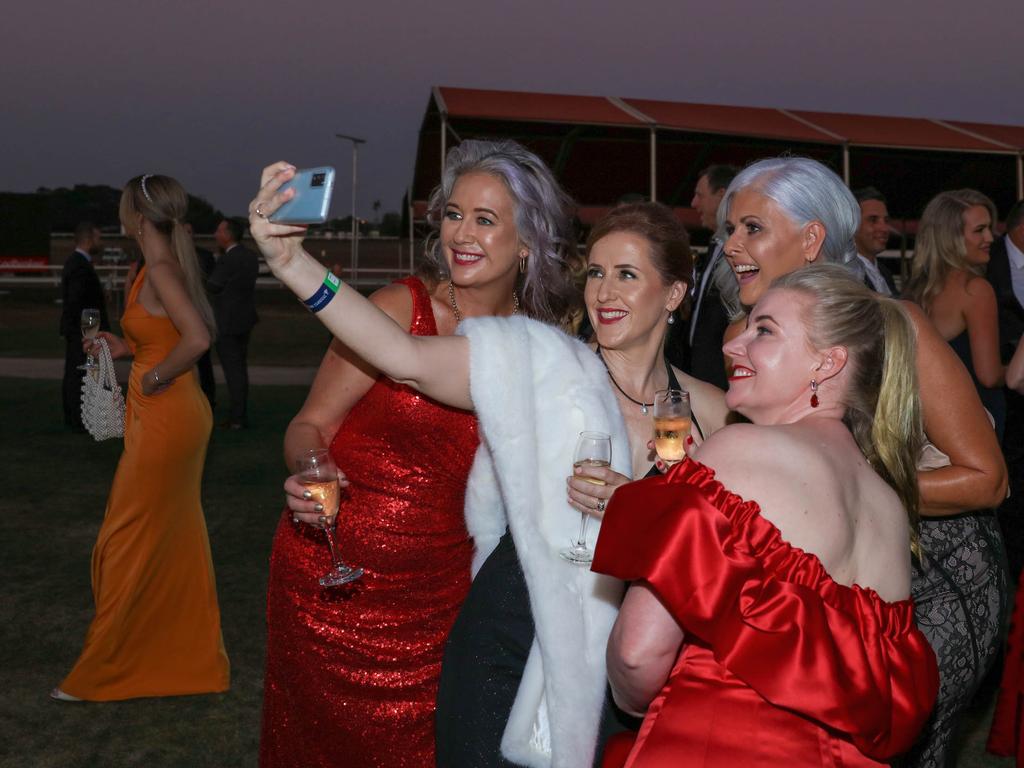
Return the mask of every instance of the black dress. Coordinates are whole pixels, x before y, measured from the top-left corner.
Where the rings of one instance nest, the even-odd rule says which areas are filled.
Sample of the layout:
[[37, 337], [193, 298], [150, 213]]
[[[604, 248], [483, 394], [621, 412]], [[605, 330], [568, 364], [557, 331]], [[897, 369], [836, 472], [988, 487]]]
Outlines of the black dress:
[[967, 330], [948, 342], [951, 347], [965, 365], [975, 385], [983, 405], [991, 414], [995, 422], [994, 426], [1001, 443], [1004, 431], [1006, 416], [1006, 402], [1003, 387], [987, 387], [981, 384], [975, 374], [973, 366], [970, 341]]
[[[518, 765], [502, 758], [500, 744], [519, 686], [535, 633], [527, 586], [511, 534], [507, 529], [496, 547], [480, 568], [451, 630], [444, 653], [439, 684], [436, 714], [436, 763], [439, 768], [507, 768]], [[599, 762], [604, 740], [613, 733], [632, 727], [637, 729], [640, 721], [619, 712], [607, 697], [599, 736], [601, 743], [596, 753]], [[672, 369], [668, 367], [670, 387], [680, 388]], [[652, 466], [646, 476], [658, 475], [658, 470]], [[703, 438], [703, 433], [694, 417], [693, 424]]]

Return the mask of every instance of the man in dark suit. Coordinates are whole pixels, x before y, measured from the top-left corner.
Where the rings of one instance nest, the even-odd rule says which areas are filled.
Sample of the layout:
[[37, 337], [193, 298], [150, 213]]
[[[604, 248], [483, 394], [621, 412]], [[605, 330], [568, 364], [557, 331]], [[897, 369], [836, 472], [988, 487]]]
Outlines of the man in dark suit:
[[[200, 357], [196, 364], [201, 388], [208, 400], [213, 411], [216, 407], [216, 388], [212, 362], [212, 350], [209, 349]], [[204, 282], [209, 280], [216, 264], [216, 260], [212, 252], [204, 248], [196, 246], [195, 249], [200, 270]], [[191, 223], [185, 223], [184, 226], [190, 237], [193, 237], [193, 229]], [[215, 304], [211, 299], [211, 305]]]
[[[987, 276], [995, 291], [998, 309], [1001, 360], [1004, 365], [1009, 362], [1024, 332], [1024, 200], [1020, 200], [1012, 207], [1006, 218], [1006, 233], [991, 244]], [[1005, 537], [1011, 569], [1015, 576], [1024, 564], [1024, 454], [1024, 397], [1009, 388], [1004, 388], [1007, 410], [1003, 443], [1003, 449], [1008, 469], [1011, 494], [998, 511]]]
[[62, 394], [65, 425], [78, 432], [84, 431], [81, 415], [81, 385], [83, 372], [77, 368], [86, 361], [82, 347], [81, 315], [84, 309], [92, 308], [100, 310], [100, 330], [109, 330], [109, 326], [102, 286], [92, 263], [93, 258], [100, 254], [101, 232], [90, 222], [82, 222], [75, 229], [75, 249], [63, 265], [61, 279], [62, 307], [59, 330], [66, 343]]
[[[728, 387], [722, 351], [723, 337], [729, 321], [712, 276], [716, 266], [723, 259], [723, 243], [712, 235], [706, 254], [697, 262], [691, 296], [692, 307], [688, 328], [673, 331], [674, 338], [670, 343], [670, 349], [678, 349], [680, 345], [685, 350], [682, 367], [695, 377], [724, 389]], [[739, 169], [729, 165], [711, 165], [700, 173], [691, 204], [700, 214], [702, 226], [714, 232], [717, 227], [717, 212], [726, 190]], [[682, 339], [677, 335], [683, 333]]]
[[891, 233], [886, 199], [880, 191], [873, 187], [866, 187], [852, 192], [859, 203], [861, 215], [860, 224], [854, 236], [857, 252], [865, 273], [865, 284], [873, 290], [887, 296], [898, 296], [894, 278], [890, 271], [878, 261], [877, 257], [886, 247]]
[[248, 427], [247, 406], [248, 388], [247, 351], [251, 331], [258, 319], [255, 304], [255, 285], [259, 268], [258, 255], [239, 244], [245, 232], [243, 225], [235, 219], [223, 219], [215, 232], [215, 239], [222, 253], [207, 281], [207, 287], [214, 301], [214, 309], [217, 325], [216, 347], [226, 381], [230, 404], [230, 418], [219, 426], [231, 429], [242, 429]]

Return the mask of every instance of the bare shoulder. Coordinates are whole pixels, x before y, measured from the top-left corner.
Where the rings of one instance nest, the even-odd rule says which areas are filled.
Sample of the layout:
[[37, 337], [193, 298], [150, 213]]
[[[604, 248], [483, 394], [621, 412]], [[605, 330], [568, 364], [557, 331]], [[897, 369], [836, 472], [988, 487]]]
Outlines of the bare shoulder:
[[741, 488], [756, 484], [757, 477], [772, 474], [781, 469], [786, 471], [789, 453], [793, 447], [782, 428], [771, 426], [762, 426], [746, 423], [740, 423], [727, 426], [715, 432], [696, 449], [693, 457], [715, 471], [716, 475], [724, 485], [739, 492]]
[[147, 264], [146, 277], [158, 291], [166, 287], [176, 287], [184, 284], [184, 275], [179, 264], [172, 259], [158, 259], [153, 263]]
[[702, 428], [707, 435], [716, 432], [724, 426], [729, 413], [729, 409], [725, 402], [725, 393], [716, 386], [696, 378], [673, 366], [673, 371], [681, 386], [690, 393], [692, 407], [697, 414]]
[[793, 425], [760, 426], [752, 424], [731, 424], [714, 433], [695, 451], [694, 458], [714, 470], [718, 479], [728, 489], [747, 499], [755, 498], [760, 502], [769, 502], [776, 497], [789, 499], [792, 492], [799, 492], [812, 476], [821, 479], [831, 474], [826, 459], [822, 452], [820, 442], [810, 439], [805, 428]]
[[995, 292], [991, 283], [986, 279], [978, 275], [970, 274], [965, 277], [964, 289], [969, 302], [980, 301], [995, 301]]

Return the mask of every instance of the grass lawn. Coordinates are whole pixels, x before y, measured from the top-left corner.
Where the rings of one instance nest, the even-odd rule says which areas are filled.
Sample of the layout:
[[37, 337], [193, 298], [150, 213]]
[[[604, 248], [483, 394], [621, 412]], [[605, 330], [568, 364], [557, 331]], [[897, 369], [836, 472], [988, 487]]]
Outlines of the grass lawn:
[[[249, 363], [256, 365], [318, 366], [331, 336], [316, 319], [283, 288], [268, 288], [257, 291], [257, 309], [260, 319], [253, 331], [249, 347]], [[57, 334], [61, 307], [56, 302], [60, 290], [52, 287], [29, 286], [22, 288], [0, 290], [0, 356], [19, 357], [64, 358], [64, 339]], [[120, 333], [116, 317], [111, 317], [114, 331]]]
[[93, 612], [89, 570], [90, 556], [122, 445], [116, 439], [97, 444], [87, 435], [69, 434], [61, 428], [60, 382], [0, 378], [0, 400], [3, 404], [3, 495], [0, 501], [0, 548], [6, 579], [0, 602], [0, 656], [3, 660], [3, 696], [0, 700], [0, 766], [46, 768], [129, 766], [255, 766], [258, 742], [264, 651], [264, 606], [268, 554], [281, 507], [283, 471], [280, 449], [285, 426], [305, 397], [305, 387], [255, 387], [251, 393], [252, 430], [237, 432], [215, 431], [208, 451], [203, 500], [215, 564], [225, 642], [232, 665], [232, 688], [226, 694], [95, 704], [68, 704], [49, 701], [46, 693], [62, 679], [76, 659]]

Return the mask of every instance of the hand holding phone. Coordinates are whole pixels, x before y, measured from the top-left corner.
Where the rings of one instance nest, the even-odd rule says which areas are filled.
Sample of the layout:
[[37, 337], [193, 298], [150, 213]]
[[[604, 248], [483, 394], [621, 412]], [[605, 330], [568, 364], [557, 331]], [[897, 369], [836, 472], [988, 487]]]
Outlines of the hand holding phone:
[[333, 167], [326, 166], [314, 168], [298, 170], [292, 179], [280, 186], [279, 193], [294, 188], [294, 196], [283, 204], [268, 217], [271, 222], [290, 225], [309, 224], [321, 224], [327, 220], [334, 183], [335, 171]]

